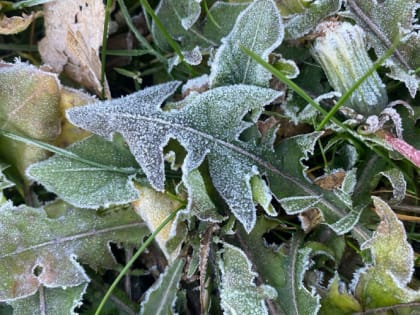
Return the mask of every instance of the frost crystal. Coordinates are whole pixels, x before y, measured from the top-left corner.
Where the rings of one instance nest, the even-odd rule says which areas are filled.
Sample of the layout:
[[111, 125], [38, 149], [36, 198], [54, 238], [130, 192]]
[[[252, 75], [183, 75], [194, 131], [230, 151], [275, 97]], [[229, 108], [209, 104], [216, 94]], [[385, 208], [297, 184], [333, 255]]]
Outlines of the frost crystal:
[[249, 112], [256, 112], [253, 118], [254, 122], [264, 105], [268, 104], [281, 95], [281, 92], [254, 86], [238, 85], [216, 88], [201, 94], [192, 95], [182, 101], [185, 106], [178, 110], [162, 111], [159, 105], [179, 87], [179, 82], [171, 82], [154, 86], [121, 99], [71, 109], [67, 113], [69, 118], [74, 124], [103, 136], [109, 137], [115, 132], [121, 133], [127, 141], [131, 151], [142, 168], [152, 186], [159, 191], [164, 190], [164, 162], [162, 150], [171, 138], [175, 138], [184, 146], [188, 153], [185, 159], [182, 169], [185, 176], [198, 167], [207, 156], [209, 163], [209, 169], [214, 185], [238, 219], [248, 231], [252, 229], [256, 219], [255, 210], [249, 178], [259, 173], [256, 165], [263, 163], [261, 158], [244, 149], [244, 144], [238, 140], [240, 133], [253, 123], [241, 120]]

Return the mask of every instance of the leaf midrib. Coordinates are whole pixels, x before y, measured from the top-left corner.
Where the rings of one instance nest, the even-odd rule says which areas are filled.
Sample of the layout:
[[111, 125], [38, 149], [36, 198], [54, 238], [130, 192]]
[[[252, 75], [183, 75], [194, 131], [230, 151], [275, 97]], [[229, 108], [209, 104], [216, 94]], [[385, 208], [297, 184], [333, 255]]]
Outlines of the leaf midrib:
[[[196, 129], [170, 121], [155, 117], [150, 117], [130, 114], [128, 113], [119, 113], [119, 116], [123, 118], [137, 119], [147, 121], [156, 125], [160, 124], [166, 127], [177, 130], [183, 130], [191, 133], [215, 143], [247, 157], [269, 171], [290, 181], [298, 186], [306, 193], [312, 196], [319, 196], [321, 202], [338, 216], [342, 219], [346, 214], [332, 204], [316, 191], [312, 190], [311, 188], [304, 184], [296, 178], [280, 170], [270, 163], [234, 144], [216, 138], [211, 135]], [[365, 233], [355, 225], [354, 231], [359, 234], [362, 238], [366, 238]]]
[[131, 223], [114, 227], [100, 229], [98, 230], [93, 227], [90, 231], [76, 234], [64, 237], [60, 237], [53, 240], [34, 245], [0, 256], [0, 259], [2, 259], [16, 255], [18, 255], [28, 251], [32, 251], [37, 250], [41, 248], [50, 246], [54, 246], [68, 242], [72, 242], [84, 238], [88, 238], [92, 236], [97, 236], [99, 235], [113, 232], [130, 228], [139, 227], [146, 227], [146, 224], [143, 222], [134, 222], [136, 223]]

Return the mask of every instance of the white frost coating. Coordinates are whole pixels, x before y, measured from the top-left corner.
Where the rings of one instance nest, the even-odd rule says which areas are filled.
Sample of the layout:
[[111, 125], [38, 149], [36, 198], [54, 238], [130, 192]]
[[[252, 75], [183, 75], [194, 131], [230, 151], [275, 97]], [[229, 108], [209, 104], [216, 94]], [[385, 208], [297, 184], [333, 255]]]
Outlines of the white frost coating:
[[321, 21], [334, 14], [338, 12], [342, 5], [343, 0], [318, 0], [314, 1], [304, 1], [310, 3], [308, 8], [304, 8], [303, 12], [287, 16], [287, 22], [285, 23], [286, 31], [286, 39], [296, 39], [301, 37], [307, 34], [312, 31], [317, 24]]
[[147, 315], [151, 314], [156, 315], [161, 315], [168, 314], [168, 311], [173, 312], [174, 307], [176, 302], [178, 287], [185, 261], [183, 259], [179, 259], [169, 266], [165, 268], [165, 270], [159, 277], [159, 278], [147, 291], [144, 299], [140, 306], [140, 315]]
[[258, 0], [253, 2], [250, 6], [240, 13], [232, 30], [228, 36], [222, 39], [222, 44], [217, 51], [215, 58], [211, 65], [210, 84], [212, 87], [239, 83], [263, 86], [267, 86], [272, 75], [244, 52], [240, 49], [242, 45], [257, 54], [267, 61], [270, 53], [281, 44], [284, 36], [284, 28], [281, 16], [275, 4], [272, 0]]
[[399, 169], [395, 168], [392, 169], [387, 171], [384, 171], [380, 173], [380, 174], [384, 176], [388, 179], [392, 186], [393, 190], [393, 195], [392, 202], [400, 202], [405, 198], [406, 190], [406, 181], [404, 177], [404, 175]]
[[218, 262], [220, 270], [222, 274], [222, 287], [220, 291], [221, 300], [221, 304], [224, 310], [224, 314], [234, 315], [238, 314], [245, 315], [261, 315], [268, 314], [267, 308], [263, 300], [267, 298], [277, 298], [277, 291], [270, 286], [266, 285], [257, 287], [254, 282], [255, 277], [259, 275], [252, 271], [252, 264], [246, 256], [244, 252], [240, 249], [227, 243], [223, 243], [224, 250], [222, 252]]
[[67, 150], [77, 155], [90, 161], [98, 163], [110, 168], [123, 169], [127, 171], [126, 174], [97, 166], [93, 166], [83, 162], [57, 155], [45, 160], [31, 165], [26, 171], [26, 175], [30, 178], [40, 183], [48, 190], [57, 194], [60, 198], [73, 205], [80, 208], [91, 208], [108, 207], [111, 205], [125, 204], [138, 198], [138, 194], [133, 185], [132, 178], [137, 172], [138, 166], [131, 154], [126, 148], [118, 146], [114, 143], [99, 137], [95, 136], [83, 140], [68, 147]]
[[207, 86], [208, 88], [209, 81], [209, 77], [207, 74], [203, 74], [203, 75], [188, 80], [182, 87], [182, 94], [184, 94], [189, 90], [199, 90]]
[[[44, 209], [36, 209], [24, 206], [14, 207], [10, 202], [0, 208], [0, 220], [7, 227], [0, 230], [0, 239], [3, 245], [0, 249], [0, 272], [2, 276], [0, 283], [0, 301], [9, 301], [29, 296], [35, 294], [40, 285], [50, 288], [65, 287], [75, 287], [90, 280], [78, 261], [88, 264], [94, 269], [101, 267], [108, 268], [115, 266], [115, 262], [109, 250], [109, 241], [124, 242], [135, 244], [148, 233], [147, 229], [136, 214], [132, 211], [126, 211], [124, 215], [112, 213], [106, 216], [98, 216], [95, 211], [90, 211], [83, 209], [68, 208], [62, 217], [54, 219], [48, 218]], [[35, 265], [43, 267], [38, 277], [32, 273]]]
[[[367, 32], [369, 44], [375, 49], [376, 56], [382, 56], [391, 45], [395, 38], [396, 34], [401, 34], [401, 42], [392, 56], [384, 63], [392, 71], [386, 75], [394, 79], [404, 82], [409, 91], [412, 98], [414, 98], [417, 92], [420, 79], [414, 72], [418, 67], [418, 52], [420, 44], [420, 35], [418, 31], [417, 16], [416, 11], [419, 5], [417, 0], [406, 0], [402, 1], [398, 0], [377, 1], [347, 0], [346, 5], [353, 15], [352, 17]], [[370, 24], [365, 22], [370, 20]]]
[[311, 208], [314, 208], [320, 200], [322, 196], [294, 196], [296, 197], [291, 197], [280, 199], [279, 201], [282, 207], [285, 209], [286, 213], [291, 214], [297, 214], [305, 211]]
[[[179, 82], [171, 82], [152, 87], [120, 99], [71, 109], [66, 113], [71, 122], [83, 128], [108, 138], [115, 132], [121, 133], [129, 145], [130, 149], [154, 188], [160, 191], [164, 190], [164, 166], [162, 149], [170, 138], [176, 139], [185, 147], [187, 154], [182, 169], [184, 174], [188, 174], [199, 166], [207, 155], [209, 162], [209, 170], [215, 186], [247, 231], [251, 230], [255, 223], [256, 217], [249, 180], [254, 175], [259, 173], [257, 167], [267, 167], [263, 159], [246, 149], [244, 144], [238, 140], [240, 133], [253, 123], [241, 120], [250, 111], [260, 113], [264, 105], [268, 104], [281, 95], [281, 92], [249, 85], [238, 85], [216, 88], [203, 93], [190, 96], [182, 101], [185, 106], [178, 110], [161, 111], [160, 106], [165, 98], [177, 88]], [[251, 119], [256, 120], [259, 115], [254, 115]]]

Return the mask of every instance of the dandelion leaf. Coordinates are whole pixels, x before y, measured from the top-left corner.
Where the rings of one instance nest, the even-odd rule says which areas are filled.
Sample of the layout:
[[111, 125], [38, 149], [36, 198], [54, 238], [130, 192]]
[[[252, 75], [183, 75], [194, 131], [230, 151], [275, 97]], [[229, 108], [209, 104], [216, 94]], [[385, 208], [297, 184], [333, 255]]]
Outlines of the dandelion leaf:
[[269, 183], [272, 191], [286, 211], [291, 214], [297, 214], [302, 212], [311, 208], [317, 208], [321, 211], [324, 222], [328, 225], [338, 234], [343, 234], [352, 230], [356, 237], [362, 241], [368, 239], [369, 234], [363, 227], [356, 225], [359, 219], [362, 209], [359, 207], [354, 207], [347, 202], [347, 198], [343, 199], [341, 194], [323, 189], [314, 184], [311, 184], [305, 174], [306, 167], [303, 163], [313, 151], [316, 142], [321, 134], [315, 131], [314, 133], [301, 135], [289, 138], [281, 142], [276, 148], [276, 155], [279, 159], [278, 163], [280, 168], [288, 171], [288, 177], [282, 176], [268, 176]]
[[272, 299], [277, 297], [277, 293], [275, 289], [267, 285], [256, 286], [254, 280], [257, 275], [252, 269], [252, 264], [242, 250], [234, 246], [227, 243], [223, 243], [223, 249], [220, 254], [219, 259], [219, 268], [222, 274], [220, 295], [221, 297], [221, 305], [224, 310], [224, 314], [228, 315], [241, 314], [245, 315], [262, 314], [260, 315], [269, 314], [264, 301], [266, 299]]
[[420, 79], [414, 71], [420, 66], [420, 59], [418, 53], [420, 46], [420, 36], [418, 30], [416, 15], [416, 11], [418, 8], [418, 1], [414, 0], [409, 0], [403, 1], [399, 0], [373, 1], [351, 0], [347, 2], [347, 7], [351, 12], [354, 18], [359, 25], [365, 29], [368, 37], [369, 43], [375, 50], [378, 56], [382, 56], [395, 40], [399, 38], [401, 41], [394, 54], [385, 64], [392, 71], [388, 74], [392, 78], [404, 82], [412, 97], [416, 96]]
[[240, 222], [250, 231], [255, 222], [255, 211], [249, 179], [258, 173], [256, 164], [263, 163], [260, 157], [256, 156], [241, 146], [245, 145], [237, 139], [241, 132], [252, 123], [241, 120], [243, 116], [250, 111], [260, 112], [263, 106], [269, 103], [282, 93], [254, 86], [238, 85], [213, 89], [198, 95], [193, 95], [182, 102], [186, 105], [179, 110], [161, 111], [160, 105], [178, 86], [179, 82], [170, 82], [165, 84], [155, 86], [115, 101], [94, 103], [87, 106], [75, 108], [68, 111], [68, 117], [74, 124], [103, 136], [109, 136], [116, 132], [122, 133], [130, 148], [154, 188], [160, 191], [164, 190], [164, 169], [162, 149], [168, 142], [170, 138], [175, 138], [184, 146], [188, 153], [185, 159], [182, 169], [185, 176], [200, 165], [206, 156], [208, 157], [210, 174], [216, 188], [228, 204]]
[[178, 291], [178, 287], [182, 274], [185, 263], [184, 259], [178, 259], [161, 274], [159, 278], [147, 292], [146, 292], [144, 301], [141, 304], [141, 308], [140, 315], [154, 314], [159, 315], [163, 315], [174, 314], [174, 307]]
[[264, 217], [260, 217], [253, 231], [249, 234], [245, 233], [240, 233], [248, 245], [249, 254], [262, 281], [272, 287], [277, 291], [278, 295], [273, 301], [279, 313], [286, 314], [316, 314], [320, 307], [319, 296], [313, 294], [304, 286], [303, 281], [304, 275], [310, 265], [310, 258], [311, 248], [302, 248], [302, 237], [297, 235], [293, 237], [287, 249], [283, 248], [276, 250], [267, 246], [263, 238], [263, 235], [277, 226], [278, 222]]
[[264, 60], [268, 60], [268, 55], [281, 44], [284, 34], [284, 28], [282, 19], [273, 1], [269, 0], [259, 0], [254, 2], [250, 5], [239, 15], [233, 28], [229, 35], [222, 40], [222, 44], [219, 48], [212, 64], [210, 78], [210, 85], [214, 87], [218, 86], [234, 84], [250, 84], [262, 86], [267, 86], [272, 75], [255, 61], [241, 49], [241, 45], [261, 56]]
[[356, 285], [355, 290], [356, 296], [365, 309], [388, 306], [401, 303], [417, 302], [420, 301], [420, 290], [415, 290], [407, 286], [410, 282], [414, 271], [414, 256], [412, 246], [408, 243], [404, 225], [399, 220], [390, 207], [382, 200], [378, 197], [372, 197], [374, 203], [375, 209], [381, 220], [372, 238], [362, 244], [361, 249], [369, 249], [373, 257], [373, 263], [358, 271], [355, 280]]
[[80, 286], [89, 280], [80, 263], [88, 264], [94, 269], [115, 267], [116, 263], [110, 251], [110, 242], [130, 244], [137, 245], [140, 240], [149, 233], [146, 226], [131, 208], [112, 210], [101, 213], [84, 209], [66, 208], [63, 215], [52, 218], [48, 217], [44, 209], [24, 206], [15, 207], [9, 202], [0, 207], [0, 240], [3, 245], [0, 249], [0, 271], [2, 278], [0, 285], [0, 301], [8, 302], [28, 297], [35, 294], [40, 286], [48, 288], [66, 288]]
[[97, 136], [93, 136], [67, 147], [67, 150], [88, 161], [96, 163], [96, 165], [91, 164], [64, 156], [56, 155], [44, 161], [32, 165], [27, 169], [26, 174], [31, 178], [39, 182], [49, 190], [57, 194], [60, 198], [77, 207], [84, 208], [93, 208], [106, 207], [112, 204], [124, 204], [138, 198], [138, 194], [133, 185], [131, 179], [139, 168], [134, 158], [128, 149], [121, 143], [117, 141], [111, 142]]
[[65, 289], [61, 288], [42, 288], [43, 292], [41, 295], [39, 292], [26, 298], [16, 300], [9, 303], [13, 308], [14, 314], [25, 315], [50, 315], [65, 314], [74, 315], [79, 314], [73, 311], [77, 307], [81, 305], [82, 301], [82, 297], [85, 292], [88, 283], [81, 283], [83, 284], [73, 287], [69, 287]]

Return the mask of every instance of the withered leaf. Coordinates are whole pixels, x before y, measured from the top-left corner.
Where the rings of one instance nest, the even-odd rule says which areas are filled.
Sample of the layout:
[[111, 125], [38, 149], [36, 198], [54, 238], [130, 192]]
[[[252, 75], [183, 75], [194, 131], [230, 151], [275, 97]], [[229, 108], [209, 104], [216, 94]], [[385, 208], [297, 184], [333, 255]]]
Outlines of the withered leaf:
[[44, 5], [44, 15], [46, 35], [39, 43], [39, 49], [43, 62], [51, 66], [54, 71], [59, 73], [64, 70], [68, 76], [85, 87], [98, 95], [102, 95], [102, 89], [104, 89], [104, 95], [108, 98], [110, 98], [109, 88], [105, 78], [104, 88], [101, 83], [101, 64], [98, 51], [102, 43], [103, 37], [105, 9], [102, 1], [97, 0], [55, 1]]

